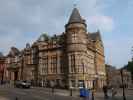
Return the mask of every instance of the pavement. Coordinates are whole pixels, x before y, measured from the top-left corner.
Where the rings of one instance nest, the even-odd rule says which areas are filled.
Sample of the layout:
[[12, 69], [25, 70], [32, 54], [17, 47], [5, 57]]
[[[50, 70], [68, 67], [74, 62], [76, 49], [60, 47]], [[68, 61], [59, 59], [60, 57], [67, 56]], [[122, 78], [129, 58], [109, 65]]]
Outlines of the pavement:
[[[91, 96], [90, 98], [83, 98], [79, 97], [79, 91], [73, 91], [73, 96], [70, 96], [70, 91], [66, 90], [56, 89], [54, 89], [54, 93], [52, 93], [52, 89], [50, 88], [37, 87], [33, 87], [30, 89], [25, 89], [15, 88], [9, 85], [2, 85], [4, 86], [0, 86], [0, 100], [91, 100]], [[101, 90], [101, 93], [100, 91], [95, 93], [94, 96], [95, 97], [94, 100], [123, 100], [122, 97], [122, 90], [117, 90], [117, 94], [116, 97], [112, 98], [111, 96], [111, 92], [109, 92], [109, 97], [108, 99], [104, 99], [104, 96]], [[126, 100], [133, 100], [133, 89], [126, 89]]]

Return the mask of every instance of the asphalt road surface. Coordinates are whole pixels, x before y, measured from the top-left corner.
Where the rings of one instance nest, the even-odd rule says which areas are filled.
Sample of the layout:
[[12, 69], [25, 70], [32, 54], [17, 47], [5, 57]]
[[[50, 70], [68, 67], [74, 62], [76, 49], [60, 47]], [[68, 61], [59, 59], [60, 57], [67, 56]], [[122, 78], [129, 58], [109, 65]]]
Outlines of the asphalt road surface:
[[[55, 92], [53, 95], [51, 89], [39, 88], [24, 89], [9, 87], [0, 87], [0, 100], [88, 100], [90, 99], [85, 99], [81, 98], [77, 95], [78, 96], [72, 96], [74, 97], [68, 96], [71, 94], [67, 91], [68, 92], [60, 90], [55, 90]], [[111, 97], [108, 99], [106, 100], [123, 100], [122, 95], [122, 90], [119, 90], [115, 98], [112, 99]], [[133, 90], [126, 90], [126, 100], [133, 100]], [[101, 92], [97, 93], [95, 95], [95, 100], [105, 100], [103, 96], [103, 93]]]
[[45, 90], [44, 92], [44, 89], [40, 89], [36, 88], [27, 89], [11, 88], [0, 88], [0, 100], [83, 100], [82, 98], [76, 97], [66, 96], [64, 95], [52, 94], [53, 93], [49, 90]]

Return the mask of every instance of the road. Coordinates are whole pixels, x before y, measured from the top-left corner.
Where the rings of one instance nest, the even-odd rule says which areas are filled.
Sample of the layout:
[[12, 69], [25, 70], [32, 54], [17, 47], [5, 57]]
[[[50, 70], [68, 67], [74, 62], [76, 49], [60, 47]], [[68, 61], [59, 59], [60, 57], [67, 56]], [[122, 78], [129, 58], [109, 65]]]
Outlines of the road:
[[[62, 90], [58, 90], [56, 89], [54, 93], [55, 94], [52, 94], [51, 89], [40, 88], [34, 87], [36, 88], [26, 89], [22, 89], [10, 87], [0, 87], [0, 100], [85, 100], [82, 98], [80, 98], [76, 92], [72, 94], [74, 94], [72, 97], [68, 95], [70, 95], [70, 92], [68, 91]], [[127, 99], [125, 100], [133, 100], [133, 90], [126, 90], [126, 95]], [[119, 90], [117, 96], [113, 99], [111, 97], [107, 100], [124, 100], [122, 98], [122, 92], [123, 91]], [[103, 93], [101, 92], [97, 93], [95, 95], [95, 100], [104, 100]], [[84, 99], [86, 100], [87, 100], [89, 99]]]
[[37, 88], [26, 89], [12, 88], [0, 88], [0, 100], [16, 100], [17, 97], [17, 100], [82, 100], [82, 98], [76, 97], [67, 96], [64, 94], [58, 95], [58, 93], [52, 94], [51, 90], [47, 89], [43, 90], [45, 89]]

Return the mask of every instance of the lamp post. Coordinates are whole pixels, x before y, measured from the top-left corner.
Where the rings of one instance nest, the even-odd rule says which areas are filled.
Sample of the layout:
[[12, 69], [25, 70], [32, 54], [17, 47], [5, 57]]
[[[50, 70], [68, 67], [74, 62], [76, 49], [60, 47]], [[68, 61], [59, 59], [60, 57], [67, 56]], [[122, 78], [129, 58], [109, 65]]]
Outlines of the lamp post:
[[70, 87], [70, 96], [74, 95], [73, 94], [73, 87]]
[[98, 74], [96, 72], [95, 79], [95, 89], [99, 88], [98, 87]]
[[121, 76], [122, 85], [123, 91], [123, 100], [126, 100], [125, 92], [125, 88], [123, 78], [123, 69], [120, 70]]
[[92, 100], [94, 100], [94, 88], [95, 80], [93, 80], [93, 84], [92, 95]]
[[85, 83], [85, 70], [84, 66], [85, 68], [84, 63], [83, 61], [81, 62], [83, 66], [83, 88], [86, 88]]
[[94, 100], [94, 91], [97, 85], [98, 74], [97, 76], [97, 74], [94, 76], [95, 80], [93, 80], [93, 85], [92, 96], [92, 100]]
[[4, 76], [4, 68], [2, 68], [2, 77], [1, 84], [3, 84]]

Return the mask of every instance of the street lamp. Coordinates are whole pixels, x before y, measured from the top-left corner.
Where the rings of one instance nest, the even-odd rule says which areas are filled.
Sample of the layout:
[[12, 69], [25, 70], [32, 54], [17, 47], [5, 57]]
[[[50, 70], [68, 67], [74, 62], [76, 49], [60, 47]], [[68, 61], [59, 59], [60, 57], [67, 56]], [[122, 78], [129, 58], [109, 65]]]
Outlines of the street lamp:
[[98, 85], [98, 74], [96, 73], [94, 77], [95, 79], [95, 89], [97, 89]]
[[93, 85], [92, 96], [92, 100], [94, 100], [94, 91], [97, 86], [97, 82], [98, 76], [96, 73], [94, 76], [95, 80], [93, 80]]
[[82, 59], [81, 62], [83, 66], [83, 88], [86, 88], [85, 83], [85, 70], [84, 66], [85, 68], [84, 63]]
[[123, 69], [120, 70], [121, 76], [122, 85], [123, 91], [123, 100], [126, 100], [125, 92], [125, 88], [123, 78]]

